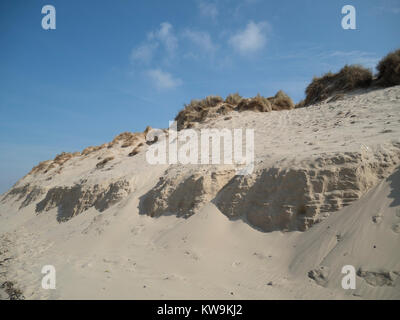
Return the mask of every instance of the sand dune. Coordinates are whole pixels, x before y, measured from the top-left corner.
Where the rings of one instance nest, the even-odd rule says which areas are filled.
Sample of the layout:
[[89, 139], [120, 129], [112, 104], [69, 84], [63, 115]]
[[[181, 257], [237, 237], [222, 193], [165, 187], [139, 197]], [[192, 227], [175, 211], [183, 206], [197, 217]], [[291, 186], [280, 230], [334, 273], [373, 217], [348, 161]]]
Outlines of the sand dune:
[[[251, 175], [237, 176], [232, 165], [152, 165], [146, 162], [144, 136], [129, 136], [129, 149], [123, 138], [100, 148], [66, 157], [49, 167], [48, 163], [24, 177], [0, 199], [0, 285], [8, 280], [27, 299], [111, 298], [132, 299], [187, 299], [191, 298], [256, 299], [400, 299], [400, 293], [400, 105], [400, 85], [392, 88], [352, 92], [335, 101], [326, 101], [305, 108], [261, 113], [249, 111], [235, 112], [199, 124], [194, 128], [253, 128], [255, 133], [255, 168]], [[57, 287], [54, 291], [41, 289], [41, 270], [44, 265], [54, 265], [57, 271]], [[357, 270], [356, 289], [343, 290], [341, 268], [350, 264]], [[0, 298], [8, 296], [5, 285]]]

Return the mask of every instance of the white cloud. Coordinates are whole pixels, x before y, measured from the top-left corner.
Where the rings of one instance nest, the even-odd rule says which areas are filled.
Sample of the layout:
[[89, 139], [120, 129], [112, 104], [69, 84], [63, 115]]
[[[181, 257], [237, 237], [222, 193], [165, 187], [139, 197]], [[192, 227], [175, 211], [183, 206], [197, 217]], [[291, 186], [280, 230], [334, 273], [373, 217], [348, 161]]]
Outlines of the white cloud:
[[166, 22], [162, 22], [160, 26], [160, 29], [154, 32], [149, 32], [148, 37], [149, 41], [160, 41], [165, 47], [167, 51], [170, 55], [173, 55], [178, 45], [178, 41], [176, 36], [174, 35], [173, 31], [173, 27], [170, 23]]
[[243, 55], [252, 54], [264, 48], [267, 42], [268, 23], [265, 22], [255, 23], [251, 20], [247, 25], [245, 29], [240, 31], [229, 39], [229, 43], [233, 46], [233, 48]]
[[145, 43], [133, 49], [131, 53], [131, 58], [133, 61], [137, 61], [145, 63], [149, 63], [152, 59], [154, 54], [154, 52], [158, 46], [158, 44], [156, 43]]
[[178, 46], [178, 41], [177, 37], [173, 34], [173, 26], [167, 22], [162, 22], [158, 30], [148, 33], [146, 41], [142, 44], [133, 49], [131, 53], [131, 60], [134, 62], [139, 62], [149, 64], [152, 60], [157, 51], [161, 44], [167, 53], [166, 56], [167, 60], [175, 55], [176, 50]]
[[218, 9], [215, 3], [212, 3], [203, 1], [199, 1], [198, 3], [198, 7], [201, 15], [214, 19], [218, 16], [219, 12], [218, 13]]
[[210, 53], [214, 53], [216, 49], [216, 45], [212, 42], [212, 40], [210, 36], [207, 32], [194, 31], [190, 30], [185, 30], [183, 34], [184, 37], [188, 39], [197, 46], [201, 49]]
[[161, 69], [153, 69], [147, 71], [147, 75], [158, 89], [172, 89], [176, 87], [181, 85], [182, 83], [181, 79], [177, 78], [174, 78], [170, 73], [162, 71]]

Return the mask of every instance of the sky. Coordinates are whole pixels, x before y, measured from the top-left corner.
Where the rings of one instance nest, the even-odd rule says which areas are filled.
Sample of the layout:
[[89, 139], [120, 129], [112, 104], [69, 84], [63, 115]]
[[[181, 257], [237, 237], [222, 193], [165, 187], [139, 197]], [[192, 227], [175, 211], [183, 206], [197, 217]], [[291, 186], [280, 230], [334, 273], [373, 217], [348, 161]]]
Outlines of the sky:
[[[257, 95], [271, 96], [281, 89], [288, 93], [296, 103], [304, 97], [304, 90], [313, 77], [330, 71], [335, 72], [346, 64], [360, 64], [373, 69], [381, 57], [400, 46], [400, 0], [329, 0], [282, 0], [278, 1], [248, 0], [170, 0], [166, 1], [94, 0], [29, 0], [1, 0], [0, 8], [0, 193], [4, 192], [39, 162], [54, 158], [58, 153], [80, 151], [86, 147], [111, 141], [113, 137], [124, 131], [143, 131], [147, 125], [164, 129], [182, 107], [192, 99], [213, 95], [225, 96], [237, 92], [246, 97]], [[341, 23], [343, 6], [351, 4], [356, 8], [356, 30], [343, 30]], [[56, 11], [56, 29], [42, 29], [42, 7], [46, 5], [53, 5]]]

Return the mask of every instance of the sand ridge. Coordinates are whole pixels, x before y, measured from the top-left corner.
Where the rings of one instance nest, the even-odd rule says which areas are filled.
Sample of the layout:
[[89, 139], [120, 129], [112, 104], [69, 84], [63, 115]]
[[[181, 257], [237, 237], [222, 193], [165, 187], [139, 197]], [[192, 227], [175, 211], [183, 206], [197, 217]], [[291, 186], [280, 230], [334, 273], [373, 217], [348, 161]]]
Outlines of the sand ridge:
[[[400, 86], [385, 89], [359, 91], [347, 94], [337, 101], [325, 101], [305, 108], [261, 113], [248, 111], [231, 113], [229, 118], [222, 116], [199, 124], [193, 128], [253, 128], [255, 132], [255, 169], [252, 175], [239, 177], [231, 165], [151, 165], [145, 160], [146, 143], [133, 157], [123, 141], [115, 141], [110, 148], [106, 147], [72, 157], [46, 172], [34, 172], [24, 177], [0, 199], [0, 283], [10, 280], [26, 299], [104, 298], [171, 299], [194, 298], [313, 299], [358, 298], [399, 298], [399, 211], [400, 103]], [[357, 269], [357, 290], [343, 290], [340, 285], [341, 266], [352, 263]], [[53, 264], [57, 270], [57, 290], [45, 290], [40, 287], [42, 265]], [[110, 158], [99, 168], [98, 162]]]

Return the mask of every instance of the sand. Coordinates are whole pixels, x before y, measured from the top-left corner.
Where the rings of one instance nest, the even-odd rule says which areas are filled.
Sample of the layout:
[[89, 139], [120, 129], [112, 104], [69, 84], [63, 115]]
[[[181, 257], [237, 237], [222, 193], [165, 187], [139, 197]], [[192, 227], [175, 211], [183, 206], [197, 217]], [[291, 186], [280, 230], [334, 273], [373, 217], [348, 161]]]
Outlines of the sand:
[[[342, 99], [293, 110], [262, 113], [247, 111], [209, 120], [195, 128], [253, 128], [255, 132], [255, 169], [251, 175], [238, 177], [231, 165], [151, 165], [145, 161], [146, 144], [136, 156], [128, 156], [132, 148], [123, 148], [120, 142], [85, 155], [77, 155], [48, 171], [28, 174], [0, 199], [0, 284], [9, 280], [25, 299], [400, 299], [400, 86], [379, 90], [360, 91], [345, 95]], [[56, 290], [46, 290], [41, 287], [43, 265], [54, 265], [56, 269]], [[343, 290], [341, 269], [346, 265], [352, 265], [357, 272], [356, 289]], [[114, 158], [99, 168], [96, 164], [109, 157]], [[9, 296], [0, 290], [0, 299]]]

